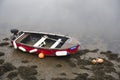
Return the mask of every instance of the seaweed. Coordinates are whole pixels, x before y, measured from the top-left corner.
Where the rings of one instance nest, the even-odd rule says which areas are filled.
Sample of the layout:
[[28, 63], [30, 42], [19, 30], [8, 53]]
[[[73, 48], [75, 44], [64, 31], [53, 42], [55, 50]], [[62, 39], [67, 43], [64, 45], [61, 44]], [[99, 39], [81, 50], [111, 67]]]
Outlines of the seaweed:
[[96, 78], [94, 79], [92, 80], [117, 80], [115, 78], [110, 75], [103, 75], [99, 74], [94, 76]]
[[111, 54], [107, 55], [110, 60], [117, 60], [118, 56], [118, 54]]
[[31, 68], [37, 68], [37, 65], [32, 65]]
[[60, 68], [61, 66], [62, 68], [62, 64], [56, 64], [56, 67]]
[[65, 78], [61, 78], [57, 77], [59, 78], [53, 78], [50, 80], [69, 80], [71, 79]]
[[4, 56], [6, 54], [4, 52], [0, 52], [0, 56]]
[[11, 40], [9, 38], [5, 38], [2, 40], [6, 41]]
[[59, 75], [66, 76], [66, 73], [59, 73], [61, 74]]
[[117, 80], [115, 78], [110, 75], [104, 75], [104, 80]]
[[0, 64], [3, 64], [4, 63], [4, 59], [0, 59]]
[[78, 74], [76, 78], [73, 80], [88, 80], [88, 74], [86, 73], [82, 73], [84, 74]]
[[119, 80], [120, 78], [120, 72], [118, 72]]
[[1, 41], [0, 46], [5, 46], [9, 45], [9, 42], [2, 42]]
[[11, 79], [15, 78], [18, 74], [18, 72], [12, 72], [10, 73], [6, 76], [10, 79]]
[[[104, 59], [105, 60], [104, 63], [100, 64], [93, 65], [92, 68], [93, 72], [96, 71], [100, 72], [99, 71], [101, 72], [102, 71], [109, 73], [114, 72], [116, 72], [115, 67], [114, 69], [114, 64], [111, 62]], [[95, 72], [95, 74], [96, 74], [96, 73]]]
[[120, 62], [120, 57], [116, 59], [118, 63], [119, 62]]
[[20, 62], [24, 63], [28, 63], [30, 61], [24, 60]]
[[85, 50], [80, 50], [75, 53], [74, 55], [70, 55], [70, 57], [79, 59], [81, 55], [85, 55], [87, 53], [91, 51], [88, 49], [83, 49]]
[[117, 66], [120, 68], [120, 65]]
[[97, 80], [95, 78], [91, 78], [91, 77], [86, 80]]
[[95, 50], [91, 50], [89, 51], [95, 53], [99, 51], [99, 49], [93, 49]]
[[4, 64], [0, 66], [0, 76], [7, 72], [11, 71], [17, 68], [10, 63], [4, 63]]
[[90, 70], [90, 68], [88, 68], [82, 65], [80, 65], [80, 69]]
[[6, 71], [10, 71], [15, 69], [17, 68], [10, 63], [4, 63], [3, 66], [6, 70]]
[[80, 65], [91, 65], [91, 61], [83, 59], [79, 59], [77, 64]]
[[104, 52], [100, 52], [100, 54], [103, 54], [107, 56], [109, 60], [117, 60], [118, 58], [118, 54], [114, 53], [111, 52], [113, 51], [108, 51]]
[[115, 65], [111, 62], [105, 59], [104, 58], [104, 63], [103, 61], [102, 65], [107, 66], [113, 66]]
[[75, 67], [76, 67], [76, 63], [73, 61], [69, 60], [66, 62], [70, 65], [68, 66]]
[[32, 75], [33, 76], [26, 77], [25, 80], [37, 80], [37, 78], [36, 77]]
[[33, 68], [24, 66], [20, 66], [18, 69], [18, 71], [21, 77], [22, 78], [26, 80], [35, 80], [37, 79], [33, 76], [37, 74], [37, 71]]
[[115, 72], [116, 72], [115, 68], [113, 67], [106, 66], [105, 68], [104, 66], [104, 71], [108, 73]]

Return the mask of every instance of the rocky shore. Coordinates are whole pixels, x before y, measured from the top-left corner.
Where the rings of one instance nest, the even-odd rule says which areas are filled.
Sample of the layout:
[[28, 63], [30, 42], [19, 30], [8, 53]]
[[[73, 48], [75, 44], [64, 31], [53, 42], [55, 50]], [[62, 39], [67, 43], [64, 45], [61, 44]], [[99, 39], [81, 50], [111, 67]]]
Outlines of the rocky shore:
[[[9, 44], [9, 39], [5, 38], [0, 43], [0, 80], [120, 80], [120, 58], [118, 54], [111, 51], [99, 51], [99, 49], [90, 50], [88, 49], [79, 50], [76, 54], [68, 56], [62, 57], [47, 57], [43, 59], [39, 59], [35, 54], [24, 53], [18, 50], [14, 50]], [[99, 63], [93, 64], [91, 61], [96, 58], [98, 58], [98, 57], [103, 59], [104, 61], [103, 63]]]

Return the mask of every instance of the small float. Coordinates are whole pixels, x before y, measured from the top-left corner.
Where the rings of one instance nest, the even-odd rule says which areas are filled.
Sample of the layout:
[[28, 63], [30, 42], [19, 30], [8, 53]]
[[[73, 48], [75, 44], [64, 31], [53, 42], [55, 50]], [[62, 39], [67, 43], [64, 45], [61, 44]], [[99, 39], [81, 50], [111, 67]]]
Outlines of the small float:
[[18, 49], [24, 52], [39, 54], [38, 55], [39, 58], [44, 58], [46, 56], [63, 56], [70, 55], [76, 53], [77, 50], [79, 49], [80, 45], [78, 40], [72, 37], [64, 35], [49, 33], [42, 32], [26, 31], [20, 31], [16, 29], [12, 29], [11, 32], [12, 33], [14, 34], [11, 36], [11, 40], [12, 46], [16, 49]]
[[104, 59], [100, 58], [95, 58], [97, 59], [94, 59], [91, 61], [93, 64], [100, 63], [100, 64], [104, 62]]

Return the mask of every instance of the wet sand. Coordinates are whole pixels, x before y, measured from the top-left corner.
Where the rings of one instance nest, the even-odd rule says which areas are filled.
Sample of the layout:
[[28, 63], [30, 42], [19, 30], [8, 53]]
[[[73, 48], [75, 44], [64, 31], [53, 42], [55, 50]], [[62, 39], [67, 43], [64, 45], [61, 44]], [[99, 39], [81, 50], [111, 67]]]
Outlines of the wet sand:
[[[36, 54], [23, 53], [22, 51], [16, 50], [12, 47], [9, 44], [9, 39], [5, 38], [7, 39], [1, 40], [0, 45], [0, 80], [119, 80], [120, 78], [120, 58], [118, 54], [114, 53], [111, 51], [105, 50], [107, 51], [102, 51], [98, 49], [83, 49], [79, 50], [76, 54], [68, 56], [62, 57], [46, 57], [43, 59], [39, 59]], [[104, 59], [104, 62], [100, 64], [93, 64], [92, 65], [91, 60], [99, 57]]]
[[[20, 1], [12, 0], [1, 0], [0, 3], [0, 80], [120, 80], [120, 58], [118, 57], [118, 53], [120, 57], [120, 32], [119, 34], [120, 26], [120, 9], [119, 11], [120, 5], [119, 6], [120, 2], [119, 0], [101, 0], [97, 1], [93, 0], [94, 1], [88, 0], [58, 0], [60, 1], [52, 0], [18, 0]], [[79, 51], [75, 54], [70, 56], [62, 57], [45, 57], [44, 59], [40, 59], [34, 54], [24, 53], [9, 46], [9, 38], [4, 38], [6, 37], [10, 37], [10, 29], [14, 29], [12, 28], [16, 28], [20, 30], [31, 31], [35, 31], [57, 33], [73, 36], [79, 39], [79, 40], [81, 44], [81, 50]], [[106, 61], [102, 64], [95, 64], [95, 65], [91, 63], [91, 59], [96, 58], [100, 57], [104, 59]]]

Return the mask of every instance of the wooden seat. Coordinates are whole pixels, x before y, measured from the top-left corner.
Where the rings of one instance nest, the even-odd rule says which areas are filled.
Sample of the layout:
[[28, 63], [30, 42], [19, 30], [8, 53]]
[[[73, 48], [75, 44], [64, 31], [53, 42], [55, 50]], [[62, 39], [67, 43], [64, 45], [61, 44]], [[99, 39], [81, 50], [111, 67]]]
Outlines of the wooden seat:
[[58, 39], [50, 48], [56, 48], [59, 43], [60, 43], [62, 39]]
[[44, 36], [32, 46], [37, 47], [39, 47], [41, 44], [42, 43], [47, 39], [47, 36]]

